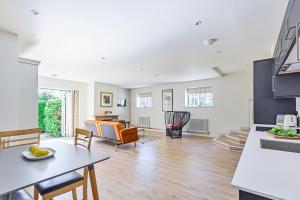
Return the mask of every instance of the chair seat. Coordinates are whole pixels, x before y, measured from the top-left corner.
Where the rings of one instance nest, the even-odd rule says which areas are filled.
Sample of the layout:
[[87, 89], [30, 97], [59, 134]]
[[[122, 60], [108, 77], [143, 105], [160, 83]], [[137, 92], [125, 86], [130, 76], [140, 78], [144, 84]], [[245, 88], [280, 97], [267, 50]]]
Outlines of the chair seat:
[[36, 188], [42, 196], [43, 195], [49, 193], [74, 183], [79, 181], [83, 180], [83, 176], [76, 172], [70, 172], [70, 173], [54, 178], [35, 185]]
[[21, 190], [13, 192], [10, 194], [10, 199], [13, 200], [33, 200], [33, 198], [24, 190]]
[[173, 124], [175, 125], [171, 124], [167, 124], [166, 127], [168, 128], [179, 129], [183, 127], [180, 125]]

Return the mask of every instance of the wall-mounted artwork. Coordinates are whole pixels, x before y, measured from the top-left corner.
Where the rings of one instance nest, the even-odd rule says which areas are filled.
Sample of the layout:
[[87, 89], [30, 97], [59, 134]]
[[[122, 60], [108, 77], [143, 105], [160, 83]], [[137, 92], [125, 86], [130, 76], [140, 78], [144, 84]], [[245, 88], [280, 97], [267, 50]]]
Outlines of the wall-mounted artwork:
[[168, 89], [166, 90], [162, 90], [162, 111], [173, 111], [173, 89]]
[[103, 107], [112, 107], [113, 105], [113, 94], [111, 93], [105, 92], [101, 92], [100, 95], [100, 106]]
[[120, 107], [126, 107], [126, 99], [122, 98], [118, 98], [117, 101], [117, 106]]

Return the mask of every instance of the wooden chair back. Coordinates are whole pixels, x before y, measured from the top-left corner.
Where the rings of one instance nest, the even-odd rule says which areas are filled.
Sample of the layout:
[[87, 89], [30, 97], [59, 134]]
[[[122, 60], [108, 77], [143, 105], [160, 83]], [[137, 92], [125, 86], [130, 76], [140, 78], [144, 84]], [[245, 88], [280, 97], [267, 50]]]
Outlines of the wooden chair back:
[[30, 129], [18, 130], [12, 131], [0, 132], [0, 150], [3, 149], [15, 148], [16, 147], [32, 145], [39, 145], [40, 141], [40, 139], [41, 129], [37, 128], [33, 128], [35, 129]]
[[88, 149], [89, 150], [90, 150], [92, 138], [92, 133], [93, 135], [92, 131], [87, 130], [83, 129], [76, 128], [75, 131], [75, 145], [83, 146], [84, 147]]

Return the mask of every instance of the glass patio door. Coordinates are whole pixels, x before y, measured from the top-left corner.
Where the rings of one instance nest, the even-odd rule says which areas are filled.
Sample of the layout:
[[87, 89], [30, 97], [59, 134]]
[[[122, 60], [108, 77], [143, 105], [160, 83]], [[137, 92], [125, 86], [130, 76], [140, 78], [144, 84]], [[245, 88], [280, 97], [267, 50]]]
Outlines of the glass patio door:
[[44, 88], [40, 88], [39, 91], [39, 128], [41, 128], [43, 132], [48, 134], [54, 137], [65, 137], [70, 135], [71, 131], [72, 108], [71, 103], [71, 91], [67, 90], [63, 90]]

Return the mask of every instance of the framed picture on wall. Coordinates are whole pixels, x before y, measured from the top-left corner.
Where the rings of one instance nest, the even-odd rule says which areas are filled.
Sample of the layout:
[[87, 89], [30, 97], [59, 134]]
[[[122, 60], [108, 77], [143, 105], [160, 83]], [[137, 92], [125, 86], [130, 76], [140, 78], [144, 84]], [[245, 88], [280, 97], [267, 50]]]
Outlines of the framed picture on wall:
[[100, 95], [100, 106], [103, 107], [112, 107], [113, 105], [113, 93], [103, 92], [101, 92]]
[[168, 89], [166, 90], [162, 90], [162, 110], [163, 112], [168, 111], [173, 111], [173, 89]]
[[126, 107], [126, 99], [120, 98], [118, 98], [117, 101], [117, 106], [120, 107]]

